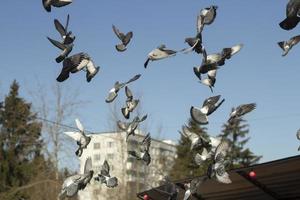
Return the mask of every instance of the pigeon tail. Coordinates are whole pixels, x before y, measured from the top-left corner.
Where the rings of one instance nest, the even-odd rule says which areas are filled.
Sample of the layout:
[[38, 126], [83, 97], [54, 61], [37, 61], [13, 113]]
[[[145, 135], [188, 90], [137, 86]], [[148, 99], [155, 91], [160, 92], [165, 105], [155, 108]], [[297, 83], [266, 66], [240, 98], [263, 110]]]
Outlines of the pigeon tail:
[[116, 50], [120, 52], [123, 52], [127, 49], [125, 45], [123, 44], [119, 44], [115, 46]]
[[300, 18], [299, 18], [296, 16], [294, 17], [287, 18], [284, 20], [279, 24], [282, 29], [286, 30], [290, 30], [296, 27], [300, 20]]
[[62, 71], [59, 76], [58, 76], [56, 80], [59, 82], [62, 82], [68, 79], [69, 77], [69, 72]]
[[99, 65], [97, 68], [96, 66], [94, 73], [90, 73], [87, 69], [86, 78], [87, 82], [90, 82], [99, 71], [100, 69]]

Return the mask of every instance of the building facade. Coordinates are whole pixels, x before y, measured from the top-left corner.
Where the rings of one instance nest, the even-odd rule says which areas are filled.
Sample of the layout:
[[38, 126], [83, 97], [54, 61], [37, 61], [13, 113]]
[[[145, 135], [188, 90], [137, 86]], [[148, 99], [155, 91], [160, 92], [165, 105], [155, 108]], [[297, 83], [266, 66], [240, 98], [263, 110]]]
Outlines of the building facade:
[[107, 160], [110, 166], [110, 172], [111, 176], [116, 176], [118, 179], [118, 187], [114, 188], [109, 188], [93, 180], [91, 182], [84, 191], [79, 191], [79, 200], [109, 200], [113, 199], [128, 200], [132, 200], [136, 199], [136, 194], [141, 191], [149, 189], [153, 187], [157, 187], [172, 168], [176, 154], [176, 145], [171, 141], [163, 141], [152, 139], [150, 148], [151, 162], [148, 167], [143, 161], [138, 161], [127, 154], [127, 150], [133, 150], [138, 148], [138, 143], [144, 139], [145, 135], [141, 133], [134, 136], [130, 136], [126, 143], [126, 132], [113, 132], [111, 133], [101, 133], [92, 135], [92, 139], [87, 149], [85, 149], [80, 159], [80, 170], [83, 171], [85, 161], [87, 157], [91, 157], [95, 176], [100, 173], [104, 160]]

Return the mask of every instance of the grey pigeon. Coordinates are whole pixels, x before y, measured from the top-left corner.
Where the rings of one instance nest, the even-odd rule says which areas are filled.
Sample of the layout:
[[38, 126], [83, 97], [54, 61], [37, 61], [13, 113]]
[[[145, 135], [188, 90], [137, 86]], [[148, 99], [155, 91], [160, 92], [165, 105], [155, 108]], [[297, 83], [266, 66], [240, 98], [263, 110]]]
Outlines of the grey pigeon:
[[216, 78], [217, 70], [210, 70], [207, 75], [207, 78], [200, 80], [200, 83], [209, 87], [212, 93], [213, 93], [213, 89], [215, 85], [216, 81]]
[[197, 22], [196, 26], [197, 30], [197, 33], [195, 37], [191, 37], [185, 38], [185, 43], [186, 43], [191, 47], [180, 50], [184, 52], [184, 53], [188, 53], [189, 52], [194, 51], [199, 54], [204, 52], [203, 51], [204, 47], [202, 45], [202, 32], [204, 24], [203, 23], [203, 16], [199, 16], [198, 14], [197, 18]]
[[125, 34], [119, 31], [119, 29], [117, 29], [113, 24], [112, 26], [113, 30], [116, 35], [121, 41], [122, 43], [115, 46], [116, 50], [122, 52], [126, 50], [126, 46], [128, 45], [130, 41], [133, 36], [133, 33], [131, 31]]
[[105, 103], [109, 103], [113, 102], [118, 95], [119, 90], [126, 86], [128, 84], [139, 79], [141, 75], [142, 74], [138, 74], [136, 75], [128, 81], [124, 83], [120, 83], [119, 81], [115, 82], [114, 86], [109, 92], [108, 96], [105, 101], [107, 102]]
[[159, 193], [161, 194], [159, 195], [167, 196], [167, 199], [170, 200], [177, 200], [178, 198], [178, 194], [179, 192], [175, 184], [172, 182], [171, 181], [168, 177], [165, 177], [165, 183], [163, 188], [161, 189], [154, 188], [152, 189]]
[[50, 42], [56, 47], [62, 50], [62, 53], [56, 58], [56, 62], [59, 63], [63, 61], [69, 54], [72, 50], [74, 45], [73, 46], [74, 39], [75, 41], [75, 36], [73, 36], [71, 31], [68, 31], [69, 20], [70, 16], [68, 14], [67, 19], [67, 21], [65, 27], [56, 19], [55, 18], [54, 23], [56, 30], [60, 33], [62, 40], [62, 42], [57, 41], [47, 37]]
[[255, 103], [252, 103], [248, 104], [244, 104], [240, 105], [236, 108], [230, 113], [230, 117], [228, 121], [228, 122], [232, 122], [236, 119], [250, 112], [256, 108], [256, 104]]
[[202, 63], [200, 67], [202, 69], [206, 69], [207, 72], [211, 70], [217, 69], [218, 66], [222, 66], [225, 64], [225, 60], [228, 59], [229, 59], [234, 55], [240, 51], [243, 46], [243, 44], [239, 44], [229, 48], [223, 48], [221, 53], [210, 54], [206, 56], [204, 56]]
[[79, 131], [75, 132], [64, 132], [65, 134], [69, 136], [75, 140], [78, 146], [78, 150], [74, 153], [79, 157], [82, 155], [83, 151], [83, 149], [86, 149], [91, 140], [91, 137], [86, 135], [83, 126], [79, 120], [80, 119], [75, 119], [76, 124]]
[[217, 14], [217, 10], [218, 6], [214, 5], [211, 6], [206, 8], [205, 8], [200, 11], [200, 15], [203, 19], [202, 20], [204, 25], [209, 25], [213, 23], [215, 19]]
[[130, 117], [130, 113], [133, 112], [133, 111], [137, 106], [139, 102], [139, 100], [137, 99], [133, 99], [133, 95], [131, 91], [128, 87], [127, 85], [125, 88], [125, 93], [127, 97], [126, 104], [126, 106], [122, 108], [121, 107], [121, 111], [123, 115], [126, 119], [129, 119]]
[[72, 34], [72, 32], [68, 30], [70, 16], [68, 14], [67, 16], [67, 21], [65, 26], [64, 26], [59, 22], [60, 21], [56, 19], [55, 18], [54, 23], [56, 29], [60, 34], [62, 39], [62, 43], [66, 45], [71, 44], [73, 43], [76, 37]]
[[92, 178], [93, 177], [92, 162], [91, 158], [90, 157], [86, 160], [84, 168], [84, 173], [82, 174], [78, 174], [71, 176], [64, 180], [61, 192], [59, 195], [59, 199], [62, 200], [67, 197], [73, 197], [77, 194], [79, 190], [81, 190], [85, 189], [85, 188]]
[[59, 82], [62, 82], [69, 78], [69, 74], [78, 72], [82, 70], [86, 71], [86, 78], [87, 82], [90, 82], [92, 79], [98, 72], [100, 68], [99, 65], [97, 68], [95, 65], [93, 61], [89, 55], [81, 52], [81, 53], [76, 54], [68, 57], [63, 61], [63, 67], [60, 74], [59, 75], [56, 80]]
[[196, 154], [194, 158], [195, 163], [200, 166], [204, 163], [203, 162], [211, 158], [215, 153], [217, 148], [220, 144], [222, 140], [222, 138], [218, 137], [209, 136], [209, 138], [207, 139], [202, 139], [202, 149], [203, 149], [201, 154], [199, 153]]
[[205, 177], [198, 177], [194, 178], [189, 182], [183, 183], [185, 184], [180, 183], [176, 183], [178, 186], [185, 190], [184, 196], [183, 200], [187, 200], [191, 198], [189, 197], [195, 196], [193, 197], [199, 198], [199, 194], [198, 196], [197, 191], [199, 187], [199, 186], [207, 180], [207, 177], [203, 176]]
[[290, 30], [296, 27], [300, 20], [300, 0], [289, 0], [289, 1], [286, 7], [286, 19], [279, 23], [280, 27], [285, 30]]
[[[297, 132], [296, 136], [299, 141], [300, 139], [300, 128]], [[300, 151], [300, 147], [299, 145], [298, 151]]]
[[196, 123], [201, 124], [208, 124], [208, 118], [207, 116], [211, 115], [216, 109], [220, 107], [225, 100], [226, 99], [222, 99], [218, 104], [219, 98], [220, 100], [221, 95], [217, 95], [217, 96], [210, 97], [205, 100], [201, 108], [199, 108], [192, 106], [190, 110], [190, 113], [191, 117]]
[[175, 56], [177, 52], [177, 51], [172, 50], [168, 49], [165, 48], [167, 47], [163, 44], [161, 45], [155, 49], [150, 52], [147, 57], [148, 57], [145, 63], [144, 64], [144, 68], [147, 68], [149, 61], [154, 61], [163, 59], [171, 56]]
[[284, 41], [278, 42], [278, 44], [283, 51], [284, 51], [282, 55], [282, 56], [286, 56], [288, 53], [292, 48], [294, 46], [300, 41], [300, 35], [296, 35], [298, 36], [295, 36], [291, 38], [287, 41]]
[[207, 174], [209, 178], [215, 178], [218, 182], [228, 184], [232, 182], [230, 178], [229, 179], [229, 175], [226, 171], [226, 166], [228, 163], [225, 159], [226, 156], [229, 150], [229, 144], [226, 140], [222, 140], [220, 144], [218, 146], [215, 153], [213, 163], [210, 164], [208, 169]]
[[114, 187], [118, 186], [118, 179], [115, 177], [111, 177], [110, 172], [110, 167], [107, 161], [105, 160], [102, 166], [102, 168], [100, 172], [100, 174], [98, 174], [98, 176], [94, 178], [96, 182], [97, 181], [98, 181], [102, 184], [106, 184], [105, 185], [110, 188], [114, 188]]
[[73, 2], [71, 1], [73, 0], [42, 0], [43, 5], [45, 9], [47, 12], [51, 12], [51, 6], [56, 7], [62, 7], [67, 5]]
[[151, 157], [149, 153], [149, 151], [151, 143], [151, 138], [150, 133], [148, 133], [143, 140], [143, 141], [139, 143], [139, 147], [137, 151], [128, 151], [128, 154], [134, 157], [138, 160], [141, 160], [145, 162], [147, 166], [148, 165], [149, 165], [151, 161]]
[[200, 135], [198, 135], [198, 134], [194, 132], [189, 128], [185, 125], [183, 126], [182, 127], [182, 132], [180, 134], [185, 137], [189, 139], [191, 143], [191, 147], [190, 150], [196, 149], [203, 146], [206, 142], [208, 143], [206, 139]]
[[55, 40], [48, 37], [47, 37], [50, 42], [56, 47], [62, 50], [61, 54], [56, 58], [56, 62], [59, 63], [63, 61], [70, 53], [72, 50], [74, 45], [72, 43], [70, 44], [64, 44], [60, 42]]
[[136, 132], [136, 130], [141, 122], [142, 122], [147, 119], [147, 115], [144, 115], [141, 119], [137, 116], [130, 122], [129, 123], [121, 122], [120, 120], [118, 121], [117, 122], [118, 127], [123, 131], [125, 131], [127, 135], [126, 136], [126, 141], [128, 141], [129, 136], [132, 135], [134, 136]]

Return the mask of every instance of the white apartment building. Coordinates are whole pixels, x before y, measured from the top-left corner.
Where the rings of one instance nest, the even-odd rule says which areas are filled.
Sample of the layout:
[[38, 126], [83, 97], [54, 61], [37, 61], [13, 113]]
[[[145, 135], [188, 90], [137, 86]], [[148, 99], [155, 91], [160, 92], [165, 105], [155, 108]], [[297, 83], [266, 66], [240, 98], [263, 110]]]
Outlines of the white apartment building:
[[125, 141], [126, 136], [126, 132], [112, 132], [108, 133], [92, 134], [92, 139], [87, 149], [85, 149], [80, 159], [80, 170], [83, 171], [85, 161], [87, 157], [91, 157], [93, 162], [94, 176], [100, 173], [101, 167], [105, 159], [107, 160], [110, 166], [110, 172], [111, 176], [117, 176], [119, 184], [117, 188], [109, 188], [93, 180], [91, 182], [84, 191], [79, 191], [79, 200], [110, 200], [112, 199], [117, 200], [132, 200], [136, 199], [136, 193], [159, 185], [163, 179], [168, 174], [172, 167], [176, 156], [176, 150], [175, 143], [171, 141], [163, 141], [152, 139], [150, 148], [151, 162], [147, 167], [143, 161], [138, 161], [134, 158], [128, 155], [126, 151], [137, 149], [138, 143], [143, 140], [145, 135], [139, 133], [139, 134], [129, 137], [128, 142]]

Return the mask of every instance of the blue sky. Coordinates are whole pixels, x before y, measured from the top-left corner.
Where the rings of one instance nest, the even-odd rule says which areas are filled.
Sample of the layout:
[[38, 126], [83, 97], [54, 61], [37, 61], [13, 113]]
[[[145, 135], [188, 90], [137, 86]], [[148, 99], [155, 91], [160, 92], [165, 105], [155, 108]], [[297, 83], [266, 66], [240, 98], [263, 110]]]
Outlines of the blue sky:
[[[217, 18], [213, 24], [204, 28], [203, 40], [208, 53], [218, 52], [223, 48], [242, 43], [245, 47], [218, 71], [214, 95], [220, 94], [227, 100], [210, 118], [210, 123], [207, 127], [212, 136], [219, 134], [223, 123], [227, 120], [231, 108], [240, 104], [253, 102], [257, 102], [257, 109], [246, 117], [250, 126], [250, 138], [249, 147], [257, 154], [264, 156], [262, 161], [277, 159], [298, 154], [297, 149], [300, 144], [295, 135], [300, 125], [300, 100], [299, 87], [300, 61], [299, 57], [300, 47], [296, 46], [286, 57], [281, 57], [281, 51], [276, 42], [298, 35], [299, 26], [291, 31], [281, 30], [278, 24], [285, 16], [285, 8], [287, 1], [255, 0], [250, 1], [232, 0], [201, 1], [189, 0], [182, 1], [158, 0], [147, 1], [137, 0], [120, 1], [74, 0], [74, 3], [64, 8], [54, 9], [49, 14], [44, 10], [40, 1], [5, 1], [0, 4], [0, 56], [2, 60], [0, 67], [0, 94], [5, 96], [11, 83], [15, 78], [21, 85], [21, 95], [30, 100], [29, 90], [36, 90], [38, 81], [47, 88], [54, 84], [62, 66], [54, 61], [59, 52], [47, 41], [46, 35], [58, 40], [59, 36], [53, 24], [54, 17], [64, 22], [68, 13], [71, 17], [69, 27], [76, 36], [74, 53], [83, 51], [89, 53], [97, 65], [101, 66], [101, 71], [91, 83], [86, 83], [84, 73], [73, 74], [62, 86], [81, 91], [79, 99], [90, 101], [81, 107], [78, 114], [86, 128], [96, 132], [109, 131], [107, 121], [110, 106], [103, 101], [116, 80], [125, 81], [138, 73], [142, 74], [141, 79], [130, 86], [133, 91], [141, 95], [142, 110], [148, 114], [148, 129], [155, 137], [158, 126], [162, 126], [162, 138], [175, 140], [179, 138], [178, 130], [188, 119], [190, 106], [202, 104], [203, 100], [212, 95], [209, 89], [199, 83], [192, 70], [194, 66], [200, 65], [202, 57], [193, 53], [185, 55], [181, 54], [168, 59], [150, 63], [147, 71], [142, 67], [149, 51], [163, 43], [172, 49], [181, 49], [185, 47], [184, 38], [196, 35], [195, 22], [196, 16], [200, 9], [212, 5], [218, 5]], [[117, 52], [114, 47], [118, 41], [111, 28], [113, 23], [124, 32], [132, 30], [134, 34], [133, 39], [124, 53]], [[117, 100], [122, 103], [125, 99], [123, 90]]]

